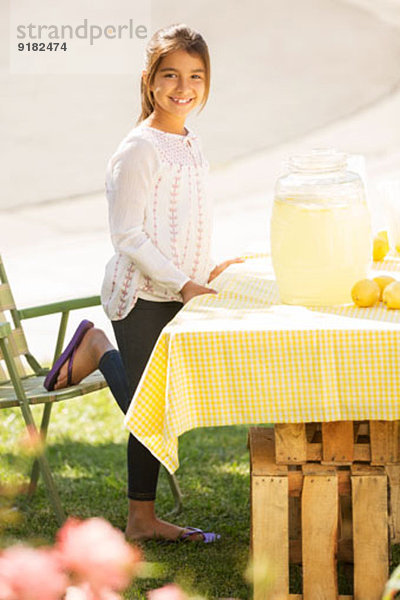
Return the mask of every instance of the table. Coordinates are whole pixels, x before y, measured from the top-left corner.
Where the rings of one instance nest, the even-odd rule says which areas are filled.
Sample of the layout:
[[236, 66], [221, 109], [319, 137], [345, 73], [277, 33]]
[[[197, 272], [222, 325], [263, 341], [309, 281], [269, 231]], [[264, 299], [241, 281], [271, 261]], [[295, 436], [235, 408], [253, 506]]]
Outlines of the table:
[[[383, 304], [370, 308], [358, 308], [353, 305], [312, 309], [281, 304], [269, 256], [258, 256], [241, 264], [233, 265], [212, 282], [218, 295], [205, 295], [192, 299], [161, 333], [126, 416], [125, 425], [160, 461], [172, 474], [178, 467], [178, 437], [186, 431], [198, 427], [240, 424], [351, 421], [377, 419], [390, 421], [400, 419], [400, 311], [388, 310]], [[400, 257], [393, 256], [381, 263], [374, 263], [374, 274], [385, 272], [395, 274], [400, 271]]]
[[[400, 311], [391, 311], [381, 304], [371, 308], [358, 308], [351, 304], [338, 307], [309, 308], [281, 304], [269, 256], [259, 256], [230, 267], [212, 283], [218, 294], [197, 297], [187, 304], [161, 333], [128, 411], [125, 422], [130, 431], [141, 440], [172, 474], [178, 466], [178, 436], [195, 427], [241, 424], [275, 423], [275, 431], [259, 428], [250, 430], [252, 541], [253, 559], [258, 562], [272, 561], [276, 576], [276, 592], [283, 598], [311, 600], [338, 600], [336, 559], [339, 551], [354, 560], [354, 600], [379, 600], [388, 574], [389, 556], [388, 534], [389, 524], [400, 535], [400, 512], [395, 506], [390, 517], [387, 506], [400, 504], [399, 422], [400, 418]], [[303, 564], [303, 596], [289, 595], [289, 559]], [[386, 273], [394, 275], [400, 271], [400, 258], [394, 255], [381, 263], [375, 263], [371, 276]], [[343, 539], [342, 506], [350, 507], [350, 539]], [[356, 426], [364, 427], [369, 426], [369, 444], [354, 443]], [[307, 438], [306, 425], [322, 430], [322, 443]], [[261, 580], [254, 582], [254, 598], [262, 600], [266, 597]]]

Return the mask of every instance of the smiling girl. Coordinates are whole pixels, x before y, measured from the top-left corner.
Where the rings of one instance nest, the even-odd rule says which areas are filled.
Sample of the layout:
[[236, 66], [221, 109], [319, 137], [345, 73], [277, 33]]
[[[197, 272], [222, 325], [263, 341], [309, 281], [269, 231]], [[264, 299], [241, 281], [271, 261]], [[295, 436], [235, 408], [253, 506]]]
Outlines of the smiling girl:
[[[198, 137], [185, 125], [186, 117], [197, 107], [204, 107], [208, 98], [210, 83], [210, 63], [207, 45], [200, 34], [182, 23], [157, 31], [151, 39], [147, 48], [145, 68], [142, 73], [141, 88], [142, 111], [136, 127], [126, 136], [109, 162], [106, 175], [106, 187], [111, 235], [115, 253], [107, 266], [102, 291], [103, 308], [111, 320], [128, 379], [130, 396], [134, 393], [161, 330], [192, 297], [202, 294], [217, 293], [207, 285], [230, 264], [241, 260], [233, 259], [214, 267], [210, 257], [212, 218], [206, 180], [209, 166], [203, 155]], [[160, 538], [171, 540], [214, 541], [220, 536], [174, 525], [157, 518], [154, 505], [160, 463], [134, 436], [130, 435], [128, 445], [128, 483], [129, 513], [126, 534], [130, 540]]]

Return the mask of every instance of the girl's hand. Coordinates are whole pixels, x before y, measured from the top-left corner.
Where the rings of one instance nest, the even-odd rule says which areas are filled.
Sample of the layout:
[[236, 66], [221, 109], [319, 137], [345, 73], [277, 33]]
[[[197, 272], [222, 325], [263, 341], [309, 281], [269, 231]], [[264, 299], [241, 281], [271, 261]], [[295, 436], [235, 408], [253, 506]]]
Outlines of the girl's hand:
[[185, 304], [192, 298], [199, 295], [206, 294], [217, 294], [217, 291], [211, 288], [206, 287], [198, 284], [191, 280], [184, 285], [180, 291], [183, 300], [183, 304]]
[[209, 277], [208, 282], [209, 283], [219, 275], [228, 267], [232, 264], [237, 263], [243, 263], [245, 259], [244, 259], [240, 257], [236, 257], [238, 258], [231, 259], [223, 262], [215, 267], [211, 272]]

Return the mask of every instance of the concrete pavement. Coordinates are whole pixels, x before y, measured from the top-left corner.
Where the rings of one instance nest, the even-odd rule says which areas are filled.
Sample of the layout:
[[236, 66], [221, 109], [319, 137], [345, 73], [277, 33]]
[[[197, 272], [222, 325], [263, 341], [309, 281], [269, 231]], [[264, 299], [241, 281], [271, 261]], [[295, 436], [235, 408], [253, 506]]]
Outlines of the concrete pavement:
[[[185, 22], [202, 32], [210, 47], [212, 70], [211, 94], [206, 109], [198, 116], [190, 117], [190, 123], [201, 136], [206, 153], [213, 167], [223, 167], [239, 159], [270, 150], [360, 111], [384, 98], [399, 82], [400, 39], [397, 28], [376, 16], [391, 0], [357, 0], [374, 6], [374, 12], [355, 5], [352, 0], [248, 0], [245, 4], [228, 0], [194, 0], [151, 0], [152, 30], [176, 22]], [[0, 188], [0, 209], [89, 194], [103, 189], [105, 163], [120, 140], [135, 123], [139, 110], [139, 73], [128, 75], [9, 75], [7, 65], [8, 53], [7, 2], [0, 2], [0, 108], [2, 116]], [[112, 4], [111, 18], [118, 21], [118, 6], [131, 4], [128, 0]], [[41, 5], [56, 6], [53, 0], [39, 0]], [[82, 0], [82, 14], [92, 2]]]
[[[344, 115], [340, 109], [327, 125], [318, 127], [307, 133], [300, 129], [297, 137], [288, 141], [281, 141], [272, 147], [257, 151], [255, 141], [252, 150], [245, 156], [213, 169], [211, 175], [211, 187], [215, 200], [214, 256], [221, 260], [244, 252], [265, 251], [268, 247], [268, 226], [274, 183], [280, 172], [282, 161], [289, 154], [320, 146], [334, 146], [346, 152], [365, 155], [374, 228], [379, 229], [385, 226], [376, 187], [377, 180], [387, 177], [400, 176], [400, 91], [395, 77], [386, 82], [386, 93]], [[62, 299], [99, 293], [104, 267], [112, 252], [108, 234], [106, 201], [101, 193], [0, 213], [2, 228], [2, 252], [18, 305], [22, 307]], [[52, 357], [49, 340], [55, 333], [56, 317], [48, 317], [35, 323], [27, 321], [26, 328], [33, 352], [43, 359]], [[101, 308], [74, 315], [71, 319], [71, 330], [83, 316], [91, 318], [112, 337], [111, 328]], [[218, 131], [214, 116], [214, 135]]]

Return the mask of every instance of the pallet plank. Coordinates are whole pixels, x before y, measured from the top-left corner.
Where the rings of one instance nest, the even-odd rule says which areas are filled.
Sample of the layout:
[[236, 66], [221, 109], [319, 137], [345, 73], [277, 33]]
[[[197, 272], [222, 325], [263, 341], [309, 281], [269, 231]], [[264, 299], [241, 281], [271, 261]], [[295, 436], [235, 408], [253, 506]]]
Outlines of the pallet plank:
[[335, 473], [330, 473], [326, 475], [321, 473], [317, 475], [305, 475], [304, 480], [302, 498], [302, 548], [303, 570], [303, 600], [337, 600], [338, 595], [336, 563], [338, 521], [338, 481]]
[[249, 430], [248, 442], [250, 454], [250, 460], [251, 470], [254, 475], [286, 475], [288, 470], [287, 466], [281, 465], [277, 465], [275, 459], [274, 436], [274, 432], [272, 428], [256, 427], [251, 427]]
[[[349, 563], [353, 563], [353, 549], [352, 540], [345, 539], [338, 542], [337, 560], [342, 562]], [[301, 539], [297, 540], [289, 540], [289, 554], [290, 564], [302, 564], [302, 543]]]
[[306, 428], [304, 423], [299, 423], [297, 424], [277, 424], [274, 426], [275, 434], [275, 451], [277, 464], [302, 464], [307, 462], [307, 447]]
[[400, 543], [400, 465], [386, 465], [385, 470], [389, 479], [389, 520], [390, 540], [392, 544], [396, 544]]
[[353, 422], [349, 421], [338, 421], [336, 422], [332, 422], [322, 423], [322, 444], [323, 462], [328, 464], [340, 462], [343, 464], [351, 464], [354, 459], [354, 429]]
[[[289, 591], [289, 532], [288, 479], [283, 476], [258, 476], [252, 475], [251, 482], [252, 498], [251, 505], [252, 517], [251, 536], [253, 563], [253, 580], [254, 600], [264, 600], [268, 597], [274, 597], [275, 593], [287, 598]], [[273, 581], [269, 578], [273, 576]]]
[[[301, 495], [303, 487], [303, 480], [304, 466], [310, 471], [306, 474], [311, 474], [316, 473], [316, 469], [319, 465], [314, 463], [313, 465], [303, 465], [303, 471], [299, 470], [294, 471], [290, 470], [288, 471], [289, 485], [289, 496], [299, 497]], [[350, 471], [348, 470], [341, 470], [337, 471], [338, 481], [338, 490], [340, 496], [350, 496], [351, 492], [350, 481]], [[326, 466], [322, 468], [326, 473], [327, 469]]]
[[370, 432], [371, 454], [371, 465], [382, 465], [399, 462], [399, 445], [398, 441], [399, 435], [399, 421], [370, 421], [369, 424]]
[[387, 505], [388, 493], [387, 474], [378, 469], [364, 467], [364, 470], [352, 468], [351, 484], [352, 488], [354, 571], [354, 600], [380, 600], [389, 572], [388, 523]]
[[[254, 600], [264, 600], [272, 591], [285, 597], [289, 596], [289, 510], [288, 467], [275, 464], [274, 433], [272, 428], [252, 427], [249, 431], [249, 443], [251, 470], [251, 541], [253, 561], [253, 580]], [[270, 573], [275, 578], [271, 589], [271, 581], [266, 581], [266, 576]]]

